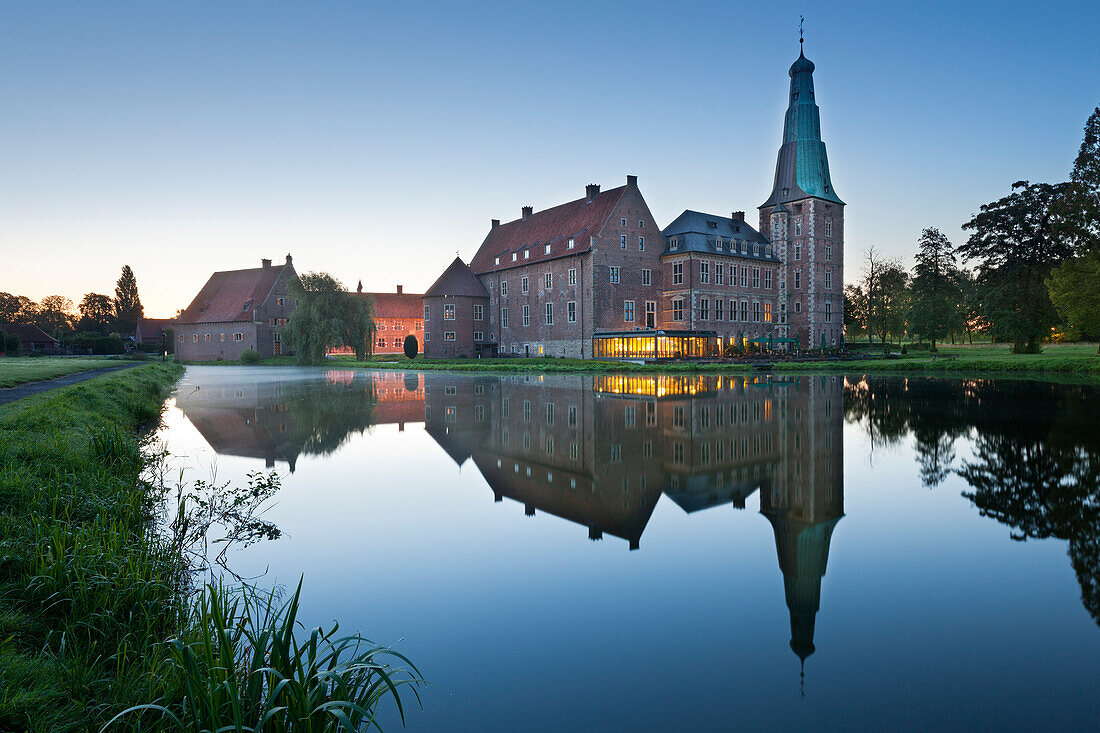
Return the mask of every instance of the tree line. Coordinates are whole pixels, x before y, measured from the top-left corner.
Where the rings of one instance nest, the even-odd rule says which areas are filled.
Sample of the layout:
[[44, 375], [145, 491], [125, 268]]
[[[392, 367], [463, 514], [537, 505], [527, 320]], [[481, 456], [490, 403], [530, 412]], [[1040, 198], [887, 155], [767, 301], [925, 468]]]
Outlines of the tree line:
[[135, 276], [129, 265], [124, 265], [116, 284], [114, 296], [93, 292], [87, 293], [75, 309], [71, 299], [61, 295], [50, 295], [37, 302], [26, 296], [0, 292], [0, 324], [25, 324], [36, 325], [51, 336], [61, 339], [77, 334], [104, 336], [111, 334], [131, 336], [144, 313]]
[[984, 205], [962, 228], [971, 233], [965, 243], [957, 247], [938, 229], [926, 228], [918, 241], [914, 267], [909, 272], [897, 258], [886, 258], [873, 246], [866, 251], [860, 280], [845, 287], [845, 323], [848, 336], [863, 336], [883, 343], [908, 337], [929, 341], [932, 349], [945, 340], [973, 340], [975, 334], [1012, 344], [1014, 353], [1039, 353], [1042, 343], [1059, 334], [1069, 340], [1100, 340], [1100, 110], [1097, 106], [1086, 123], [1083, 140], [1068, 181], [1052, 184], [1017, 181], [1008, 196]]

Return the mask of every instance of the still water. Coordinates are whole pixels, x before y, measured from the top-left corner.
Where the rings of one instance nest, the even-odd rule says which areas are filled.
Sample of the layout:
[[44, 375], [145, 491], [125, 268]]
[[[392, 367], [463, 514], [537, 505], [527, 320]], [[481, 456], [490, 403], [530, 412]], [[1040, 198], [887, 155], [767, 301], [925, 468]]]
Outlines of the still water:
[[303, 620], [312, 626], [332, 623], [398, 646], [432, 683], [407, 721], [412, 731], [832, 729], [1096, 729], [1100, 709], [1100, 389], [1086, 385], [1029, 381], [840, 376], [733, 378], [710, 377], [482, 375], [192, 366], [170, 401], [161, 437], [187, 478], [242, 482], [250, 471], [275, 470], [283, 484], [266, 515], [283, 537], [230, 552], [229, 567], [263, 586], [292, 585], [304, 574]]

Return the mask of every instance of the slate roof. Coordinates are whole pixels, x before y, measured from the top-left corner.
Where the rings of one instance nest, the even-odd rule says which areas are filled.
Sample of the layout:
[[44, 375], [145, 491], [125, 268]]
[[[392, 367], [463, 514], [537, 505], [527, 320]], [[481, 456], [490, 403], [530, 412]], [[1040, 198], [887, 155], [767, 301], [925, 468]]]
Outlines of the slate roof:
[[252, 309], [261, 306], [284, 271], [289, 269], [289, 274], [296, 275], [289, 261], [284, 265], [220, 272], [215, 272], [175, 322], [181, 324], [218, 323], [253, 321]]
[[[769, 240], [746, 222], [727, 217], [690, 210], [686, 210], [662, 231], [665, 241], [665, 248], [661, 255], [695, 252], [718, 254], [757, 261], [778, 262], [774, 254], [756, 254], [757, 251], [764, 252], [768, 251]], [[675, 236], [680, 240], [677, 249], [671, 249], [669, 238]], [[723, 242], [720, 250], [717, 246], [719, 237]]]
[[813, 78], [814, 64], [801, 54], [790, 69], [789, 105], [785, 117], [783, 142], [778, 155], [773, 190], [768, 199], [760, 208], [802, 199], [812, 196], [837, 203], [843, 204], [832, 187], [825, 145], [821, 139], [819, 110], [815, 100]]
[[[626, 190], [625, 185], [595, 195], [591, 200], [585, 197], [541, 211], [535, 212], [528, 217], [493, 226], [470, 264], [473, 271], [479, 274], [590, 251], [590, 237], [598, 235]], [[567, 245], [569, 238], [574, 238], [574, 249], [568, 249]], [[544, 248], [548, 242], [552, 247], [548, 256]], [[512, 262], [512, 253], [517, 253], [516, 261]], [[530, 251], [528, 258], [524, 258], [525, 249]]]
[[480, 297], [489, 298], [488, 291], [470, 268], [457, 256], [452, 263], [424, 294], [422, 297], [453, 296]]

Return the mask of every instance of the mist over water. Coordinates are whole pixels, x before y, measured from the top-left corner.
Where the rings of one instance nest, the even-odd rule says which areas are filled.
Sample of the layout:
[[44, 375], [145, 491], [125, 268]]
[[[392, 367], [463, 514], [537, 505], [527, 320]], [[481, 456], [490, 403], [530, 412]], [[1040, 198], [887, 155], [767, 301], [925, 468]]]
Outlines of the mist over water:
[[278, 368], [190, 367], [172, 399], [160, 436], [187, 478], [242, 482], [252, 470], [274, 470], [283, 484], [265, 518], [279, 527], [282, 538], [228, 553], [230, 569], [266, 587], [305, 579], [302, 620], [396, 643], [432, 684], [407, 720], [409, 730], [692, 730], [818, 728], [1092, 728], [1100, 711], [1094, 689], [1100, 666], [1100, 389], [1087, 385], [1033, 381], [843, 376], [753, 377], [471, 375]]

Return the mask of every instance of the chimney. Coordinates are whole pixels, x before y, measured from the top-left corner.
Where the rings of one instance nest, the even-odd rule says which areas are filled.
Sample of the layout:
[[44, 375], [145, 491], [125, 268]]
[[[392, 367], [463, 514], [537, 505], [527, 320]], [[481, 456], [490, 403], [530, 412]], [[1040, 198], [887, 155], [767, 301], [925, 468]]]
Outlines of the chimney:
[[286, 257], [286, 265], [292, 265], [292, 258], [290, 254], [288, 253]]
[[627, 187], [637, 187], [637, 175], [627, 175]]
[[533, 206], [523, 206], [521, 210], [522, 219], [527, 219], [532, 215], [533, 211]]
[[731, 217], [734, 222], [739, 222], [743, 223], [745, 220], [745, 211], [736, 211], [732, 213]]
[[600, 184], [588, 184], [586, 187], [586, 201], [591, 202], [600, 192]]
[[362, 293], [363, 289], [362, 283], [360, 279], [357, 286], [357, 293]]
[[498, 219], [492, 219], [491, 222], [491, 227], [494, 228], [500, 225], [500, 220]]
[[270, 268], [272, 264], [272, 260], [270, 259], [263, 259], [261, 260], [263, 269], [270, 269]]
[[403, 286], [401, 285], [397, 285], [396, 287], [396, 291], [398, 295], [402, 295], [403, 293]]

